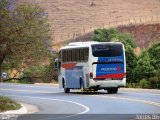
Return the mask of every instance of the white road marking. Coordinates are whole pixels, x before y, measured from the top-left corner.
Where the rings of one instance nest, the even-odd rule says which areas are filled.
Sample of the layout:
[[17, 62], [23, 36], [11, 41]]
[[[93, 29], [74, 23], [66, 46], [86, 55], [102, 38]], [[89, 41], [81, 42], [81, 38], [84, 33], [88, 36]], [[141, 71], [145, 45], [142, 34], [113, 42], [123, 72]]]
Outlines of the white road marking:
[[22, 90], [10, 89], [2, 89], [4, 88], [0, 89], [0, 91], [10, 91], [23, 92], [31, 92], [35, 93], [33, 92], [38, 93], [57, 93], [55, 92], [42, 91], [32, 90]]
[[[84, 108], [85, 110], [79, 113], [77, 113], [75, 114], [62, 117], [51, 118], [47, 118], [47, 119], [45, 117], [45, 120], [55, 119], [65, 118], [70, 117], [76, 116], [82, 114], [84, 114], [90, 111], [90, 108], [84, 105], [77, 102], [64, 100], [60, 99], [56, 99], [48, 98], [38, 97], [26, 96], [12, 95], [2, 95], [5, 96], [9, 96], [16, 97], [20, 97], [33, 98], [37, 99], [50, 100], [57, 101], [66, 102], [78, 105], [79, 106]], [[44, 119], [38, 119], [40, 120], [44, 120]]]
[[52, 85], [54, 86], [46, 86], [42, 85], [28, 84], [20, 84], [12, 83], [14, 84], [6, 83], [0, 83], [0, 86], [6, 86], [13, 87], [17, 86], [22, 87], [28, 87], [33, 88], [37, 87], [50, 88], [54, 88], [52, 89], [56, 88], [60, 88], [57, 86]]

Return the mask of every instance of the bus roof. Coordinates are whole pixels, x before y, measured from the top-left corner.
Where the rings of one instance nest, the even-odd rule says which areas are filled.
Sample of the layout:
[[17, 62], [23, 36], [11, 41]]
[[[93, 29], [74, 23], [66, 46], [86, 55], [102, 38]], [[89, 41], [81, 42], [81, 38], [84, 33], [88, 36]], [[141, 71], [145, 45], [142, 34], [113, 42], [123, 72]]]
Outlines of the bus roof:
[[120, 42], [98, 42], [94, 41], [90, 41], [88, 42], [72, 42], [65, 46], [61, 48], [61, 50], [64, 49], [79, 48], [88, 47], [94, 44], [123, 44]]

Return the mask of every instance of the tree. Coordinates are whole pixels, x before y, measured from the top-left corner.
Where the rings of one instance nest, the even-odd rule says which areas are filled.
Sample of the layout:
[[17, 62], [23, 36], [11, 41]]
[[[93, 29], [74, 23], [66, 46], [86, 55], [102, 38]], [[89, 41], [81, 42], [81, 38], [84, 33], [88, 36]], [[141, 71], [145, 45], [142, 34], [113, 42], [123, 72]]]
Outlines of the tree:
[[8, 11], [7, 6], [10, 4], [5, 0], [0, 0], [0, 83], [1, 81], [2, 70], [1, 67], [2, 69], [2, 64], [6, 56], [7, 49], [9, 52], [9, 47], [6, 46], [6, 44], [4, 44], [6, 39], [5, 32], [2, 31], [6, 31], [7, 33], [8, 29], [3, 26], [5, 26], [9, 23], [10, 19], [9, 21], [9, 9]]
[[126, 65], [127, 77], [126, 75], [128, 82], [132, 84], [132, 83], [136, 83], [136, 80], [134, 72], [136, 70], [134, 70], [137, 64], [136, 61], [137, 63], [137, 58], [132, 47], [128, 45], [129, 46], [125, 46], [126, 61]]
[[25, 60], [25, 62], [30, 64], [34, 62], [38, 63], [47, 57], [48, 53], [47, 48], [51, 44], [51, 40], [48, 21], [46, 16], [44, 10], [37, 5], [27, 4], [22, 4], [18, 6], [16, 6], [15, 10], [11, 11], [10, 12], [7, 8], [8, 3], [3, 1], [6, 1], [4, 0], [0, 0], [0, 4], [5, 3], [1, 9], [0, 10], [0, 19], [1, 17], [0, 24], [0, 44], [0, 75], [2, 68], [2, 64], [7, 61], [11, 62], [12, 61], [18, 65], [20, 64], [22, 60]]
[[154, 44], [147, 50], [151, 59], [151, 63], [154, 67], [155, 69], [159, 69], [160, 67], [160, 42]]
[[138, 58], [137, 65], [135, 69], [135, 73], [137, 80], [138, 83], [140, 81], [138, 80], [144, 79], [142, 78], [149, 80], [150, 76], [151, 78], [152, 73], [154, 70], [154, 68], [151, 64], [151, 60], [149, 55], [147, 51], [143, 51], [139, 57]]
[[111, 29], [98, 29], [94, 31], [93, 41], [94, 39], [94, 41], [105, 42], [116, 41], [114, 42], [118, 41], [116, 42], [122, 42], [125, 46], [129, 46], [128, 45], [132, 47], [133, 48], [137, 47], [136, 46], [136, 45], [132, 37], [131, 36], [124, 33], [119, 32], [118, 30], [114, 28], [109, 28]]
[[112, 29], [96, 29], [94, 32], [93, 40], [95, 41], [104, 42], [108, 42], [112, 41], [113, 36], [116, 36], [118, 32], [116, 29], [110, 28]]
[[157, 43], [153, 44], [152, 44], [148, 50], [147, 50], [149, 54], [151, 60], [151, 64], [154, 68], [156, 70], [153, 71], [153, 75], [150, 79], [151, 87], [154, 88], [160, 88], [160, 58], [159, 60], [160, 56], [160, 42]]

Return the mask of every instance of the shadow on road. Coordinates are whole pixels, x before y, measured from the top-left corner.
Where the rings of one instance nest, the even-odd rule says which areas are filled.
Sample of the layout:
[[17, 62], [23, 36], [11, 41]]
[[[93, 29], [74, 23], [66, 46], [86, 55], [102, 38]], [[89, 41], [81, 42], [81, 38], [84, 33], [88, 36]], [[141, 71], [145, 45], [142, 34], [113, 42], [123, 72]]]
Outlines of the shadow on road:
[[72, 91], [69, 93], [60, 92], [54, 93], [55, 92], [51, 93], [41, 93], [37, 95], [46, 96], [60, 96], [58, 97], [63, 96], [61, 97], [66, 96], [80, 95], [120, 95], [121, 94], [122, 96], [122, 93], [110, 94], [109, 93], [105, 91], [104, 92], [102, 91], [97, 92], [99, 91], [92, 92], [88, 91], [83, 92], [79, 91]]
[[96, 95], [105, 94], [109, 94], [106, 92], [94, 92], [87, 91], [83, 92], [70, 92], [70, 94], [74, 94], [85, 95]]

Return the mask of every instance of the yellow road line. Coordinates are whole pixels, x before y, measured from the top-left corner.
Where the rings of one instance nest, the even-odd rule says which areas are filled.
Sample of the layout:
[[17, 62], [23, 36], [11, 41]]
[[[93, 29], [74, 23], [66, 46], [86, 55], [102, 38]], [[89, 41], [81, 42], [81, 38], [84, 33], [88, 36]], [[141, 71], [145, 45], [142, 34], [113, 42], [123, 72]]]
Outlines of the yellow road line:
[[130, 98], [124, 97], [120, 97], [108, 96], [104, 96], [100, 95], [102, 96], [98, 95], [93, 95], [91, 96], [103, 97], [104, 98], [117, 99], [125, 100], [133, 102], [139, 102], [147, 104], [156, 106], [160, 107], [160, 103], [146, 100], [138, 99]]

